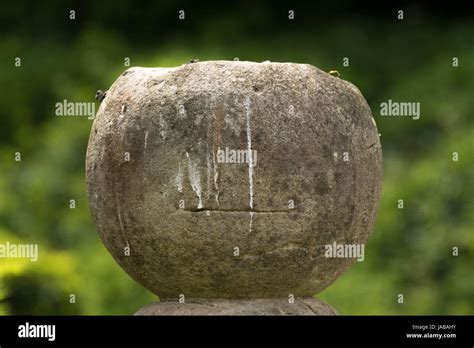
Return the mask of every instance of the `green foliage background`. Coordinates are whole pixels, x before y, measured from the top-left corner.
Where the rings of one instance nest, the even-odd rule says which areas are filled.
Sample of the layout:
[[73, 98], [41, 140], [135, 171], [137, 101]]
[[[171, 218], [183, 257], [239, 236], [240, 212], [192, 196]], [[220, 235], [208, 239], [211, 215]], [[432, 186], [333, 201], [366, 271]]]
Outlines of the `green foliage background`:
[[[93, 101], [96, 89], [107, 89], [124, 69], [124, 57], [130, 57], [132, 66], [176, 66], [194, 58], [202, 60], [229, 59], [310, 63], [326, 71], [337, 69], [343, 78], [356, 84], [369, 102], [379, 129], [384, 156], [384, 179], [382, 201], [374, 233], [366, 248], [365, 262], [355, 264], [331, 286], [318, 296], [344, 314], [474, 314], [474, 161], [474, 39], [474, 17], [470, 11], [422, 7], [403, 2], [367, 8], [333, 2], [324, 5], [259, 2], [231, 2], [221, 5], [165, 1], [137, 3], [133, 1], [107, 2], [84, 1], [79, 4], [66, 1], [53, 1], [49, 3], [19, 2], [2, 5], [0, 16], [0, 72], [2, 89], [0, 95], [0, 242], [39, 243], [40, 259], [35, 263], [23, 260], [0, 259], [0, 314], [131, 314], [156, 298], [126, 275], [103, 247], [90, 217], [85, 190], [84, 162], [91, 121], [84, 117], [56, 117], [54, 104], [61, 101]], [[379, 104], [387, 100], [421, 102], [421, 119], [380, 117]], [[398, 8], [404, 9], [405, 19], [399, 22], [396, 17]], [[178, 21], [177, 15], [180, 9], [186, 10], [186, 20]], [[295, 21], [288, 21], [288, 9], [295, 10]], [[342, 67], [342, 57], [350, 57], [350, 67]], [[69, 20], [69, 9], [76, 9], [76, 20]], [[14, 67], [14, 57], [21, 57], [21, 67]], [[452, 57], [459, 57], [459, 67], [452, 67]], [[76, 199], [76, 209], [69, 209], [69, 199]], [[397, 199], [404, 199], [404, 209], [397, 209]], [[397, 294], [404, 294], [404, 304], [397, 303]], [[452, 256], [453, 246], [459, 247], [459, 257]], [[76, 304], [69, 304], [70, 293], [76, 295]], [[21, 163], [14, 160], [15, 152], [21, 152]], [[452, 161], [453, 152], [459, 153], [459, 162]]]

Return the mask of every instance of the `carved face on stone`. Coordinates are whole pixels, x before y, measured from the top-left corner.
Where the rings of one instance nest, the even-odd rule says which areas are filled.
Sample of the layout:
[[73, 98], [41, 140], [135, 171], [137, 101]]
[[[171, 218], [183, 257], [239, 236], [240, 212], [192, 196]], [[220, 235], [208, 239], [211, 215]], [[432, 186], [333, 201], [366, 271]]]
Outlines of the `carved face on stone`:
[[374, 223], [379, 201], [382, 174], [381, 149], [377, 130], [368, 105], [356, 86], [307, 64], [210, 61], [184, 65], [174, 68], [132, 68], [124, 72], [111, 87], [101, 105], [91, 131], [86, 166], [89, 198], [92, 214], [103, 242], [118, 263], [136, 280], [162, 298], [177, 298], [181, 295], [191, 298], [264, 298], [313, 295], [327, 287], [359, 257]]

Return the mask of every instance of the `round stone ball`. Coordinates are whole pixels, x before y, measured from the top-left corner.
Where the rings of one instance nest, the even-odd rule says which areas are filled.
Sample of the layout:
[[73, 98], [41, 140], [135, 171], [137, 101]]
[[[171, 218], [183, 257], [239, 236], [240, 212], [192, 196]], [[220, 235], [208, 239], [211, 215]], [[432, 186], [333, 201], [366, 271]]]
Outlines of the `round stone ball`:
[[102, 241], [118, 263], [132, 278], [163, 299], [206, 298], [236, 299], [306, 297], [325, 289], [356, 260], [363, 261], [363, 248], [373, 227], [379, 203], [382, 174], [381, 148], [377, 129], [369, 107], [359, 90], [352, 84], [307, 64], [233, 61], [208, 61], [186, 64], [172, 68], [129, 68], [115, 81], [103, 99], [92, 127], [87, 151], [86, 170], [88, 194], [91, 211]]

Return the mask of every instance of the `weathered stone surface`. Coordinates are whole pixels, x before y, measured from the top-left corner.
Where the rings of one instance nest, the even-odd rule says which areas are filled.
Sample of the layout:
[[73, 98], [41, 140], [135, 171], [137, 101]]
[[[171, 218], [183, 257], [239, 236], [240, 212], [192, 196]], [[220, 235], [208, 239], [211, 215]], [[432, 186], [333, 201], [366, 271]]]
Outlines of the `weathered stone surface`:
[[[101, 105], [93, 125], [89, 142], [86, 167], [90, 208], [102, 240], [117, 262], [136, 280], [163, 299], [177, 299], [181, 293], [190, 298], [287, 298], [289, 294], [300, 297], [311, 296], [327, 287], [355, 261], [351, 258], [326, 258], [324, 245], [334, 243], [361, 244], [366, 242], [374, 224], [379, 201], [382, 174], [381, 149], [377, 130], [368, 105], [357, 88], [350, 83], [305, 64], [211, 61], [184, 65], [174, 68], [131, 68], [124, 72], [111, 87]], [[256, 150], [256, 165], [219, 163], [218, 150], [227, 148], [231, 150]]]
[[186, 303], [172, 302], [158, 302], [144, 307], [138, 311], [135, 315], [337, 315], [337, 313], [332, 307], [317, 299], [313, 298], [303, 298], [301, 299], [295, 299], [293, 303], [289, 303], [288, 299], [264, 299], [242, 300], [208, 299], [199, 299], [187, 300]]

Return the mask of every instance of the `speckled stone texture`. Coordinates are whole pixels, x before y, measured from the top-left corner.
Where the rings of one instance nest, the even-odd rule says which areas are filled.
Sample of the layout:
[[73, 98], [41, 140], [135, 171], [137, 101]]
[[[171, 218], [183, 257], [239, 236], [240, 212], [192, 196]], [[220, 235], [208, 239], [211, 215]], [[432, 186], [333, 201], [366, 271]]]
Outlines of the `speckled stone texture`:
[[[101, 104], [92, 128], [87, 152], [86, 171], [90, 207], [100, 236], [108, 250], [127, 273], [162, 299], [176, 300], [182, 293], [188, 298], [236, 299], [308, 297], [325, 289], [354, 262], [354, 258], [325, 258], [325, 244], [365, 244], [374, 224], [379, 202], [382, 174], [381, 148], [377, 130], [368, 105], [357, 88], [350, 83], [306, 64], [210, 61], [183, 65], [175, 68], [130, 68], [115, 81]], [[227, 149], [251, 152], [257, 161], [246, 163], [219, 163], [218, 152]]]
[[310, 298], [305, 298], [301, 299], [295, 299], [293, 303], [289, 303], [288, 299], [265, 299], [243, 300], [205, 299], [194, 299], [183, 304], [176, 302], [158, 302], [144, 307], [138, 311], [135, 315], [231, 315], [329, 315], [337, 315], [337, 312], [331, 307], [318, 299]]

